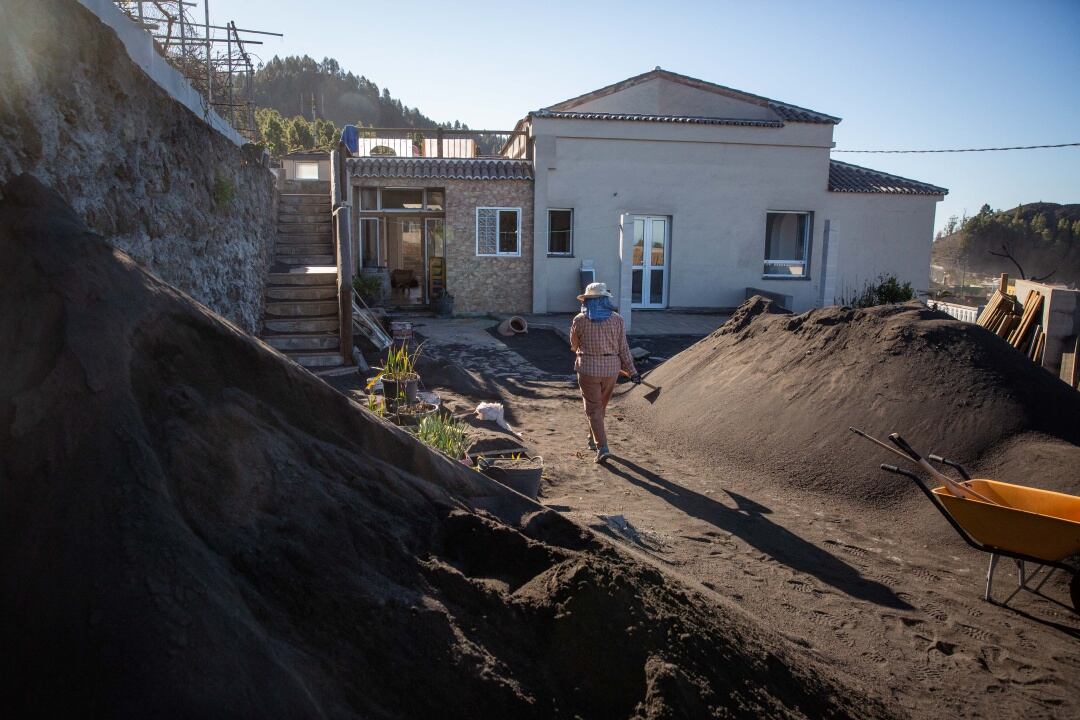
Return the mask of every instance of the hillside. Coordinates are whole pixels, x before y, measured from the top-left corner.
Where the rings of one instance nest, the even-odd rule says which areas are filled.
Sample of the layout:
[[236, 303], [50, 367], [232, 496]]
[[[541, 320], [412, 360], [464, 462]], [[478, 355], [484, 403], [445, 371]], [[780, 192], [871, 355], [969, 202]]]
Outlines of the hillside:
[[[958, 223], [951, 217], [947, 230], [936, 239], [932, 252], [932, 261], [951, 271], [966, 265], [966, 273], [992, 275], [1006, 272], [1015, 277], [1040, 278], [1050, 274], [1048, 281], [1080, 286], [1080, 204], [1062, 204], [1038, 202], [996, 211], [985, 204], [978, 214]], [[992, 253], [1011, 255], [1014, 261]]]
[[302, 116], [309, 120], [320, 119], [329, 120], [339, 127], [348, 124], [360, 124], [378, 127], [436, 127], [439, 123], [425, 115], [418, 108], [409, 107], [393, 97], [387, 88], [382, 88], [366, 78], [344, 70], [335, 59], [327, 58], [318, 62], [306, 55], [281, 58], [275, 56], [254, 74], [254, 97], [258, 107], [275, 109], [285, 117]]

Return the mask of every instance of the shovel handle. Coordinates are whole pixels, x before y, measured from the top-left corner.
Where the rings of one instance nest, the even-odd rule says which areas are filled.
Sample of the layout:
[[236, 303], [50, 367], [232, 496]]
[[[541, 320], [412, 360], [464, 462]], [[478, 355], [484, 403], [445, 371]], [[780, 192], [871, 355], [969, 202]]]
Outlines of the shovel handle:
[[[642, 379], [640, 383], [641, 384], [649, 388], [654, 390], [658, 390], [658, 387]], [[630, 373], [624, 370], [620, 370], [620, 374], [627, 377], [627, 378], [632, 377]]]

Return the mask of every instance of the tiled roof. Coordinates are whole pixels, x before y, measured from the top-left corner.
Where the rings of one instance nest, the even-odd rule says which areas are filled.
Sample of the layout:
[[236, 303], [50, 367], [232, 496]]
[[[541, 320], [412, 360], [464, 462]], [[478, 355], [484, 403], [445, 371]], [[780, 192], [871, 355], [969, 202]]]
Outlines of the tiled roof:
[[[770, 107], [783, 121], [828, 124], [839, 124], [840, 118], [714, 83], [665, 70], [658, 67], [653, 70], [574, 98], [550, 106], [544, 110], [559, 112], [571, 111], [574, 107], [589, 101], [615, 93], [653, 79], [662, 79], [762, 106]], [[676, 118], [681, 116], [662, 116]]]
[[381, 156], [372, 157], [348, 158], [347, 163], [348, 174], [353, 177], [376, 178], [417, 178], [472, 180], [530, 180], [534, 177], [531, 161], [500, 158], [410, 158]]
[[929, 184], [830, 159], [828, 190], [832, 192], [909, 194], [918, 195], [943, 195], [948, 193], [947, 189]]
[[558, 111], [543, 109], [530, 114], [535, 117], [586, 120], [632, 121], [677, 123], [686, 124], [729, 125], [764, 127], [783, 127], [783, 122], [776, 120], [764, 120], [691, 116], [652, 115], [617, 113]]

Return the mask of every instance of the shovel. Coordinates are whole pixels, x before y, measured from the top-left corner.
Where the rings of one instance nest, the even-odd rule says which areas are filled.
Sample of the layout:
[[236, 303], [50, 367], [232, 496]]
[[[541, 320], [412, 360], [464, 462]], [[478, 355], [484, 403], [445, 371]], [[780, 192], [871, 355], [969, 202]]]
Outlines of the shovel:
[[[648, 402], [653, 403], [656, 401], [662, 388], [654, 385], [642, 379], [641, 384], [651, 389], [651, 391], [644, 396]], [[626, 377], [630, 377], [630, 373], [621, 369], [620, 373]]]

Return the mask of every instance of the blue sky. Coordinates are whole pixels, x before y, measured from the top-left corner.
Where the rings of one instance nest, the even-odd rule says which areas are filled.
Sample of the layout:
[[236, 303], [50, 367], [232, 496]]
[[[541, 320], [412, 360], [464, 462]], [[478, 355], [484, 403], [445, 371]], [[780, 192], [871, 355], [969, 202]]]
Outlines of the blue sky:
[[[854, 2], [683, 2], [679, 0], [602, 2], [550, 0], [538, 3], [482, 2], [380, 2], [328, 0], [209, 0], [214, 22], [234, 19], [239, 26], [286, 33], [253, 49], [264, 58], [291, 53], [333, 58], [436, 120], [459, 119], [472, 127], [509, 128], [528, 111], [607, 85], [656, 66], [843, 117], [835, 132], [837, 149], [914, 149], [1080, 142], [1080, 0], [893, 2], [889, 0]], [[840, 159], [948, 187], [951, 192], [937, 209], [939, 228], [950, 214], [974, 213], [986, 201], [996, 208], [1034, 201], [1080, 202], [1080, 152], [1080, 148], [948, 155], [835, 155]]]

